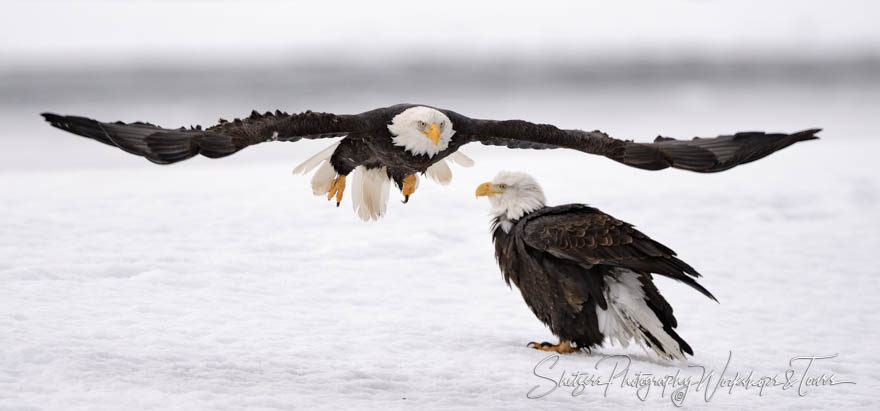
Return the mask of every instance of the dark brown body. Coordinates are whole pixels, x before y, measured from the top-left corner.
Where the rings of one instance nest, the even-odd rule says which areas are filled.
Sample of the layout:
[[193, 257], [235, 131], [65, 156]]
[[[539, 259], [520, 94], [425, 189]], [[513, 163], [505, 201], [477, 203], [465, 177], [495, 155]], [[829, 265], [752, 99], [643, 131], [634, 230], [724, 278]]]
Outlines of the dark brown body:
[[[573, 341], [582, 349], [601, 345], [606, 336], [601, 333], [597, 318], [597, 310], [607, 310], [612, 302], [606, 300], [605, 293], [608, 279], [624, 271], [638, 276], [646, 304], [663, 324], [663, 330], [678, 342], [682, 352], [692, 354], [691, 347], [673, 330], [677, 325], [671, 306], [660, 294], [652, 280], [652, 272], [681, 281], [714, 300], [714, 296], [693, 280], [700, 275], [691, 267], [676, 257], [674, 252], [625, 223], [594, 208], [579, 204], [572, 204], [554, 207], [546, 207], [532, 212], [515, 221], [508, 221], [509, 231], [504, 230], [505, 219], [497, 218], [494, 223], [493, 238], [498, 263], [506, 283], [513, 282], [536, 317], [562, 340]], [[646, 337], [655, 344], [660, 344], [651, 334], [646, 332]]]

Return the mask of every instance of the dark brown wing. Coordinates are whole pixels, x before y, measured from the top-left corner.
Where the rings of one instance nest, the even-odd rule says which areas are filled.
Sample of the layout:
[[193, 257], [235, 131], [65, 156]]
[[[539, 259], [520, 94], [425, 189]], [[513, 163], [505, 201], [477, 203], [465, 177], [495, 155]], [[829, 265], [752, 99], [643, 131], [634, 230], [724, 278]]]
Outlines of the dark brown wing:
[[279, 111], [260, 114], [255, 111], [247, 118], [230, 121], [220, 120], [219, 124], [206, 129], [199, 126], [189, 128], [167, 129], [141, 122], [127, 124], [122, 122], [106, 123], [83, 117], [58, 115], [44, 112], [43, 117], [55, 127], [82, 136], [88, 137], [136, 155], [142, 156], [155, 163], [168, 164], [184, 160], [199, 154], [213, 158], [223, 157], [234, 153], [248, 146], [268, 141], [296, 141], [303, 138], [312, 139], [344, 136], [352, 132], [359, 131], [365, 127], [362, 115], [340, 115], [307, 111], [299, 114], [290, 114]]
[[551, 125], [532, 123], [520, 120], [497, 121], [491, 120], [473, 120], [463, 132], [473, 141], [478, 141], [486, 145], [495, 145], [516, 148], [546, 149], [551, 148], [569, 148], [592, 154], [598, 154], [627, 165], [648, 170], [658, 170], [670, 167], [705, 173], [721, 171], [762, 158], [774, 152], [800, 141], [818, 139], [815, 134], [822, 129], [811, 129], [791, 134], [755, 132], [743, 132], [711, 138], [695, 138], [691, 140], [679, 140], [658, 136], [653, 143], [640, 143], [612, 138], [600, 131], [563, 130]]
[[568, 205], [548, 208], [539, 215], [529, 218], [523, 228], [523, 240], [530, 246], [560, 258], [586, 265], [605, 265], [624, 268], [643, 273], [654, 273], [672, 278], [685, 283], [712, 299], [717, 301], [713, 295], [693, 279], [701, 276], [694, 268], [676, 257], [675, 252], [637, 230], [631, 225], [593, 208], [581, 205]]

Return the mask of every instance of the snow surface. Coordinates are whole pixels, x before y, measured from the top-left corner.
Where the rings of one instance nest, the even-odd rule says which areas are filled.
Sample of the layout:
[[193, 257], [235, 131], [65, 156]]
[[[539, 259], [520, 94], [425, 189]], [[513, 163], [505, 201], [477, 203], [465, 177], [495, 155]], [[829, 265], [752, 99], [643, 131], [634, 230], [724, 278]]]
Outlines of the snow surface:
[[[708, 403], [701, 392], [687, 394], [685, 406], [716, 409], [777, 408], [874, 409], [877, 398], [878, 326], [880, 187], [871, 122], [876, 122], [876, 93], [766, 92], [724, 90], [718, 95], [698, 91], [663, 100], [669, 90], [646, 91], [616, 100], [584, 92], [585, 101], [568, 99], [557, 90], [527, 101], [516, 96], [497, 102], [442, 95], [435, 104], [483, 117], [521, 117], [572, 127], [602, 127], [616, 135], [644, 139], [659, 131], [675, 136], [706, 135], [744, 128], [788, 130], [824, 125], [823, 140], [797, 145], [756, 163], [711, 176], [678, 171], [644, 172], [602, 158], [558, 150], [537, 152], [466, 146], [464, 151], [478, 162], [474, 168], [453, 167], [453, 183], [445, 187], [425, 181], [405, 206], [393, 192], [387, 217], [377, 223], [360, 222], [346, 198], [340, 208], [311, 195], [307, 177], [291, 175], [292, 166], [331, 142], [268, 143], [222, 160], [197, 159], [163, 168], [96, 143], [60, 134], [34, 116], [44, 109], [131, 120], [125, 104], [97, 107], [78, 101], [6, 109], [4, 124], [26, 123], [3, 137], [9, 146], [0, 155], [0, 261], [0, 409], [122, 409], [461, 408], [488, 409], [672, 407], [669, 393], [650, 392], [642, 401], [630, 387], [588, 387], [577, 397], [565, 386], [540, 399], [526, 398], [533, 386], [545, 392], [549, 383], [532, 372], [548, 354], [525, 348], [527, 341], [553, 341], [552, 335], [528, 310], [516, 289], [507, 289], [495, 264], [489, 231], [488, 201], [474, 199], [474, 188], [503, 168], [529, 172], [541, 182], [551, 204], [584, 201], [631, 223], [670, 247], [706, 276], [701, 282], [719, 298], [719, 305], [682, 285], [659, 278], [659, 288], [676, 309], [680, 333], [696, 351], [687, 364], [662, 362], [636, 348], [609, 347], [561, 358], [556, 368], [541, 374], [557, 376], [560, 370], [609, 373], [604, 354], [630, 354], [632, 371], [700, 376], [688, 363], [721, 371], [731, 351], [730, 377], [735, 371], [771, 376], [785, 373], [794, 355], [840, 355], [813, 364], [810, 375], [831, 374], [854, 384], [807, 388], [805, 397], [781, 388], [720, 390]], [[146, 119], [160, 121], [194, 116], [187, 106], [154, 104]], [[217, 116], [212, 105], [194, 117]], [[248, 103], [226, 102], [223, 111]], [[342, 111], [328, 105], [302, 108]], [[377, 104], [355, 101], [363, 109]]]

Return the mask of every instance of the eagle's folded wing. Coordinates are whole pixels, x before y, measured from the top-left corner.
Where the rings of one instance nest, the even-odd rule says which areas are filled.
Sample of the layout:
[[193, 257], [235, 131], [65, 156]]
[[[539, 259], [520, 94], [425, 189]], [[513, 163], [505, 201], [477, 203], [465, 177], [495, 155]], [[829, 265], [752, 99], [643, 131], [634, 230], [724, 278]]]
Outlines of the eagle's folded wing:
[[693, 267], [676, 257], [675, 252], [637, 230], [632, 225], [617, 219], [594, 208], [580, 205], [557, 206], [526, 221], [523, 227], [523, 239], [530, 246], [555, 256], [589, 266], [596, 265], [604, 265], [624, 268], [643, 273], [654, 273], [678, 280], [692, 287], [713, 300], [717, 300], [711, 293], [693, 279], [701, 276]]
[[486, 145], [495, 145], [513, 148], [547, 149], [552, 148], [569, 148], [592, 154], [598, 154], [627, 165], [648, 170], [658, 170], [670, 167], [705, 173], [721, 171], [762, 158], [774, 152], [800, 141], [818, 139], [815, 134], [822, 129], [810, 129], [791, 134], [755, 132], [743, 132], [711, 138], [695, 138], [691, 140], [679, 140], [658, 136], [653, 143], [644, 143], [615, 139], [600, 131], [563, 130], [551, 125], [532, 123], [520, 120], [497, 121], [491, 120], [474, 120], [472, 125], [465, 132], [472, 141], [478, 141]]
[[329, 113], [306, 112], [298, 114], [290, 114], [279, 111], [260, 114], [255, 111], [247, 118], [230, 121], [220, 120], [219, 124], [203, 129], [199, 126], [187, 128], [167, 129], [143, 122], [127, 123], [120, 122], [106, 123], [83, 117], [42, 113], [43, 117], [55, 127], [82, 136], [88, 137], [136, 155], [142, 156], [155, 163], [168, 164], [184, 160], [199, 154], [212, 158], [223, 157], [234, 153], [248, 146], [268, 141], [296, 141], [303, 138], [312, 139], [344, 136], [363, 127], [362, 122], [358, 115], [337, 115]]

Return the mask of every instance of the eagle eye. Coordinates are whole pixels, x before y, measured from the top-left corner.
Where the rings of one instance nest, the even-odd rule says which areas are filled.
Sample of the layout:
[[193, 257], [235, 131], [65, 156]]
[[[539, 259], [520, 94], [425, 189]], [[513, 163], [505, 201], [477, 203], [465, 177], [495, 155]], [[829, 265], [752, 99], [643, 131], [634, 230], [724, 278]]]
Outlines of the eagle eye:
[[498, 187], [503, 190], [507, 188], [507, 185], [505, 184], [499, 184]]
[[420, 129], [424, 129], [426, 127], [426, 123], [423, 121], [419, 121], [418, 124], [418, 126]]

